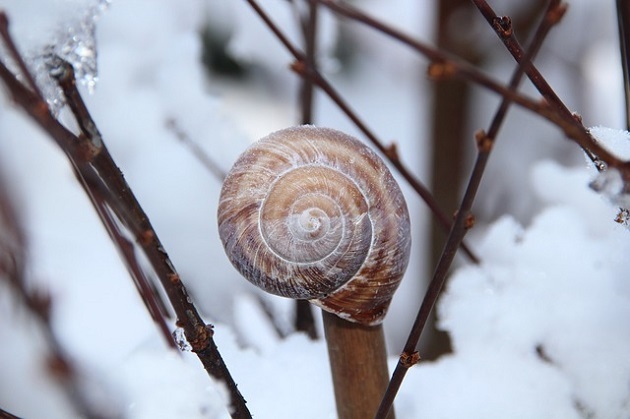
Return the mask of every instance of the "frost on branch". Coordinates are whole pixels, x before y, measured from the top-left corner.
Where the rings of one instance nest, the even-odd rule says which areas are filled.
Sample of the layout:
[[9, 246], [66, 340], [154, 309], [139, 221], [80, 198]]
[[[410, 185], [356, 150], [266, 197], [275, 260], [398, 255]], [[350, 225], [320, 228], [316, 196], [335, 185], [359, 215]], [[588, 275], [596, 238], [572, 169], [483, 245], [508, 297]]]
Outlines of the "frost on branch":
[[[27, 63], [52, 111], [56, 115], [64, 104], [63, 95], [49, 72], [56, 68], [60, 58], [72, 64], [78, 81], [92, 93], [97, 81], [97, 51], [95, 38], [96, 24], [102, 14], [109, 6], [110, 0], [68, 1], [56, 1], [46, 4], [33, 0], [27, 0], [33, 7], [18, 6], [13, 10], [11, 3], [0, 5], [11, 17], [11, 31], [14, 35], [21, 53], [25, 55]], [[17, 67], [7, 55], [7, 51], [1, 49], [0, 55], [6, 63], [10, 63], [12, 71], [19, 73]]]

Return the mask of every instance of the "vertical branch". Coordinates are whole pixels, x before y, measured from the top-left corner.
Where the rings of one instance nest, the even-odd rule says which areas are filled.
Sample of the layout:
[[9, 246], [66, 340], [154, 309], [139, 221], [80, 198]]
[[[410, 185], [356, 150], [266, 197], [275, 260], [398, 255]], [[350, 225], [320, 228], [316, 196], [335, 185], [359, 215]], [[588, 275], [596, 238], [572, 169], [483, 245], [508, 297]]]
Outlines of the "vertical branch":
[[[318, 6], [316, 2], [309, 0], [308, 13], [303, 23], [305, 44], [305, 51], [304, 62], [307, 74], [311, 74], [316, 68], [316, 46], [318, 14]], [[296, 330], [304, 332], [312, 339], [316, 339], [317, 335], [312, 308], [310, 302], [303, 300], [296, 300], [295, 305], [296, 305], [295, 326]], [[307, 76], [302, 79], [300, 94], [301, 102], [301, 124], [313, 124], [314, 86], [312, 77]]]
[[[378, 408], [378, 404], [387, 386], [389, 374], [387, 364], [387, 354], [382, 323], [375, 326], [363, 326], [348, 321], [322, 310], [324, 328], [334, 389], [338, 419], [362, 419], [372, 417]], [[313, 123], [314, 78], [316, 71], [316, 50], [318, 3], [314, 0], [308, 0], [308, 18], [304, 25], [305, 31], [304, 77], [302, 77], [301, 97], [302, 101], [302, 124], [309, 124]], [[296, 326], [306, 325], [306, 330], [311, 338], [316, 337], [311, 306], [307, 301], [297, 300]], [[392, 411], [388, 419], [395, 419]]]
[[[464, 158], [466, 144], [464, 140], [470, 99], [470, 89], [466, 80], [450, 79], [433, 84], [433, 113], [431, 130], [432, 156], [430, 160], [432, 165], [432, 177], [431, 190], [439, 205], [447, 211], [454, 211], [460, 200], [460, 189], [464, 176], [465, 165]], [[468, 0], [446, 0], [438, 2], [438, 18], [436, 39], [437, 47], [462, 57], [471, 62], [476, 62], [478, 54], [475, 50], [474, 42], [463, 42], [461, 33], [452, 30], [452, 19], [465, 11], [467, 20], [471, 15]], [[439, 259], [445, 239], [442, 229], [432, 228], [431, 266], [435, 265]]]
[[304, 62], [307, 76], [302, 79], [301, 92], [302, 115], [301, 120], [302, 124], [311, 124], [313, 120], [314, 90], [314, 83], [311, 74], [317, 67], [316, 62], [316, 46], [318, 18], [318, 3], [312, 0], [309, 0], [308, 14], [305, 20], [304, 29], [305, 47]]
[[[431, 191], [439, 206], [447, 212], [454, 212], [460, 201], [461, 189], [468, 163], [465, 158], [466, 152], [466, 133], [470, 102], [470, 87], [465, 80], [449, 79], [433, 84], [431, 132]], [[466, 37], [466, 42], [462, 41], [462, 34], [452, 30], [452, 18], [463, 13], [470, 19], [472, 9], [467, 0], [444, 0], [438, 2], [437, 47], [463, 57], [472, 62], [478, 60], [474, 42]], [[433, 359], [452, 350], [448, 334], [434, 327], [436, 317], [432, 316], [431, 325], [425, 338], [423, 356], [427, 359]], [[444, 230], [435, 223], [431, 223], [429, 266], [435, 266], [439, 260], [446, 238]]]
[[626, 123], [626, 129], [630, 131], [630, 77], [629, 73], [630, 69], [630, 0], [616, 0], [618, 23], [619, 40], [620, 46], [621, 62], [623, 74], [624, 88]]

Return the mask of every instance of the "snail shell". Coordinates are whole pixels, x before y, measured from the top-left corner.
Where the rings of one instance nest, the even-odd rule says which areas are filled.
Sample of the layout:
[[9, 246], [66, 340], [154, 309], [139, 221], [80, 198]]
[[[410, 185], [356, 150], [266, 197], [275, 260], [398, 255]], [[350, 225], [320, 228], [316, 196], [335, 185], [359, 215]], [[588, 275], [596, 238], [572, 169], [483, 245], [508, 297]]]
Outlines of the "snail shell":
[[369, 325], [381, 323], [408, 264], [410, 249], [410, 223], [406, 203], [398, 185], [381, 159], [363, 143], [339, 131], [311, 126], [299, 126], [274, 132], [250, 146], [238, 159], [224, 181], [218, 211], [219, 233], [229, 259], [239, 272], [252, 283], [270, 293], [296, 299], [306, 299], [326, 310], [353, 322]]

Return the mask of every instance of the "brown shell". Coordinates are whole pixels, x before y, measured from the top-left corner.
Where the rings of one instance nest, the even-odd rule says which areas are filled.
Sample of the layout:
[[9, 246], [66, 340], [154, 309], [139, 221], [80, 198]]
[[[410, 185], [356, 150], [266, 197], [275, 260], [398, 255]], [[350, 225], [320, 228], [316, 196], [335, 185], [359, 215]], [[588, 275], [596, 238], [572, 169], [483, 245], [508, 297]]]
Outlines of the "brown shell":
[[273, 294], [298, 299], [306, 299], [326, 310], [346, 319], [363, 324], [377, 324], [381, 322], [407, 266], [410, 252], [410, 225], [407, 207], [398, 185], [381, 159], [363, 143], [339, 131], [311, 126], [300, 126], [277, 131], [253, 144], [237, 160], [223, 184], [218, 211], [219, 233], [229, 259], [242, 275], [257, 286]]

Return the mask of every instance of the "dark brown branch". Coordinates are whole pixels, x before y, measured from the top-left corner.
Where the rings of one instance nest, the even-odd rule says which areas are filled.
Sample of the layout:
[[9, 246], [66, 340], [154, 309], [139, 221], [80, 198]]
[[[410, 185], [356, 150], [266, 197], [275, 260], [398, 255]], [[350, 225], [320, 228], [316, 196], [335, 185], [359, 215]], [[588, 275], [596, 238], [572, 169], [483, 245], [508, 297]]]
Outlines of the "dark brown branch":
[[[308, 14], [304, 20], [304, 39], [305, 48], [304, 63], [306, 70], [309, 74], [317, 68], [316, 61], [316, 39], [318, 19], [318, 4], [313, 0], [309, 0]], [[301, 93], [302, 115], [301, 119], [303, 124], [313, 124], [314, 84], [311, 77], [304, 77], [302, 80]]]
[[[247, 0], [281, 42], [297, 60], [291, 68], [302, 77], [312, 77], [314, 82], [319, 86], [340, 109], [387, 159], [426, 203], [443, 228], [447, 231], [451, 228], [451, 219], [441, 210], [424, 184], [420, 181], [408, 170], [399, 157], [395, 144], [387, 146], [374, 134], [341, 96], [315, 68], [308, 73], [304, 65], [305, 59], [304, 54], [294, 47], [288, 39], [260, 7], [255, 0]], [[462, 248], [471, 261], [478, 263], [479, 260], [467, 246], [462, 244]]]
[[[602, 160], [610, 166], [621, 167], [614, 155], [611, 162], [610, 156], [602, 157], [602, 151], [607, 154], [606, 150], [602, 148], [583, 125], [580, 119], [575, 117], [558, 96], [535, 66], [529, 65], [525, 70], [530, 80], [545, 100], [551, 106], [555, 108], [560, 116], [569, 124], [573, 125], [575, 133], [579, 138], [572, 137], [567, 133], [569, 137], [574, 139], [595, 165], [597, 169], [602, 170], [598, 161]], [[520, 62], [524, 54], [523, 50], [511, 29], [511, 22], [509, 18], [498, 16], [485, 0], [471, 0], [481, 13], [516, 61]], [[554, 14], [545, 18], [558, 23], [567, 11], [567, 4], [559, 4]]]
[[[86, 192], [112, 240], [116, 245], [131, 277], [148, 311], [160, 330], [168, 345], [175, 349], [177, 346], [169, 330], [166, 320], [169, 316], [161, 297], [153, 288], [147, 276], [140, 266], [133, 244], [126, 239], [117, 225], [117, 221], [124, 223], [124, 221], [118, 219], [109, 209], [107, 202], [113, 202], [111, 190], [105, 185], [101, 183], [98, 174], [83, 170], [83, 174], [75, 165], [75, 174]], [[64, 61], [59, 61], [55, 70], [55, 76], [66, 98], [66, 102], [72, 111], [85, 139], [85, 143], [90, 145], [97, 157], [100, 153], [106, 153], [101, 136], [78, 91], [71, 66]]]
[[102, 146], [102, 137], [83, 100], [76, 86], [76, 82], [72, 68], [69, 63], [57, 56], [52, 59], [50, 73], [57, 81], [65, 96], [67, 105], [69, 106], [82, 133], [89, 141], [97, 154]]
[[20, 419], [20, 418], [0, 408], [0, 419]]
[[617, 0], [616, 2], [618, 22], [618, 26], [620, 49], [621, 61], [623, 74], [624, 88], [626, 123], [626, 129], [630, 131], [630, 45], [630, 0]]
[[[510, 18], [497, 16], [495, 12], [485, 0], [470, 0], [475, 5], [510, 53], [519, 63], [522, 60], [524, 52], [518, 41], [512, 28], [512, 23]], [[571, 113], [537, 69], [532, 65], [528, 65], [525, 69], [532, 82], [547, 101], [561, 112], [566, 115]], [[557, 22], [561, 19], [566, 11], [567, 5], [558, 6], [554, 14], [545, 18]]]
[[0, 10], [0, 36], [5, 44], [11, 57], [19, 69], [22, 76], [31, 90], [35, 93], [37, 97], [43, 100], [43, 95], [36, 82], [25, 63], [21, 58], [20, 54], [9, 32], [9, 20], [4, 11]]
[[[163, 286], [177, 316], [177, 325], [183, 328], [186, 337], [208, 373], [225, 384], [231, 396], [230, 411], [233, 418], [251, 418], [243, 398], [237, 388], [214, 343], [212, 326], [206, 325], [196, 309], [170, 259], [146, 216], [103, 143], [98, 147], [95, 139], [89, 138], [90, 132], [83, 132], [81, 136], [77, 137], [54, 118], [45, 102], [28, 88], [19, 82], [3, 63], [0, 63], [0, 76], [14, 101], [46, 132], [50, 135], [65, 153], [74, 167], [82, 178], [81, 184], [86, 188], [92, 188], [102, 194], [108, 206], [125, 227], [132, 233], [137, 243], [145, 254]], [[8, 30], [3, 33], [10, 39]], [[89, 190], [85, 191], [92, 196]], [[71, 68], [65, 70], [72, 72]]]
[[[416, 348], [425, 325], [443, 287], [457, 248], [467, 232], [474, 225], [474, 217], [471, 212], [472, 207], [488, 161], [500, 129], [504, 121], [511, 103], [508, 99], [504, 98], [494, 115], [487, 132], [480, 131], [476, 137], [478, 152], [476, 161], [460, 207], [457, 213], [456, 219], [432, 279], [417, 315], [398, 363], [395, 369], [384, 397], [379, 408], [376, 418], [384, 419], [392, 406], [397, 393], [408, 370], [414, 364], [407, 361], [417, 355]], [[520, 83], [526, 70], [537, 53], [550, 30], [558, 21], [549, 19], [549, 16], [555, 13], [560, 4], [559, 0], [551, 0], [542, 21], [535, 34], [530, 47], [515, 70], [508, 86], [510, 90], [515, 91]]]

